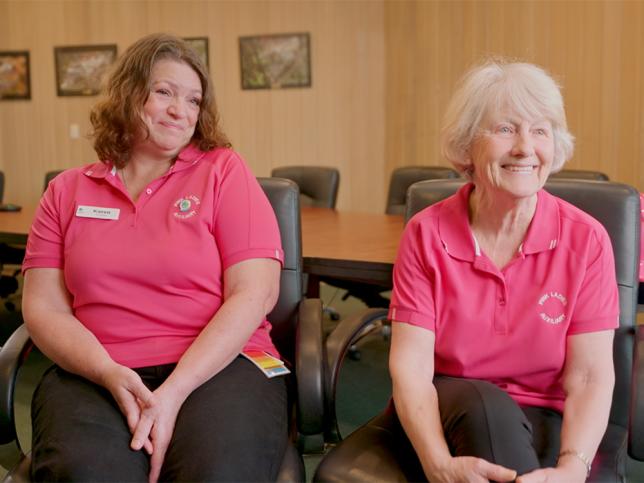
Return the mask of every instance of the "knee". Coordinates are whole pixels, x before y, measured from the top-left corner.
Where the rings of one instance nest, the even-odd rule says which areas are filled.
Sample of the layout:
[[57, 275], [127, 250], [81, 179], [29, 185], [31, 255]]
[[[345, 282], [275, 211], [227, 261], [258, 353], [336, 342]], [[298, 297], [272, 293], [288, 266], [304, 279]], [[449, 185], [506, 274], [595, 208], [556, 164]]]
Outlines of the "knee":
[[107, 452], [97, 453], [96, 448], [82, 447], [73, 447], [68, 444], [51, 444], [42, 446], [33, 452], [31, 471], [32, 481], [146, 481], [149, 473], [149, 465], [147, 457], [140, 452], [128, 451], [129, 455], [123, 453], [117, 458], [110, 458]]
[[523, 412], [507, 393], [493, 384], [485, 381], [461, 379], [453, 379], [446, 383], [450, 386], [448, 391], [441, 391], [440, 382], [437, 383], [441, 416], [445, 429], [457, 425], [460, 431], [472, 434], [485, 434], [491, 430], [498, 431], [515, 431], [522, 426], [529, 430], [529, 424]]

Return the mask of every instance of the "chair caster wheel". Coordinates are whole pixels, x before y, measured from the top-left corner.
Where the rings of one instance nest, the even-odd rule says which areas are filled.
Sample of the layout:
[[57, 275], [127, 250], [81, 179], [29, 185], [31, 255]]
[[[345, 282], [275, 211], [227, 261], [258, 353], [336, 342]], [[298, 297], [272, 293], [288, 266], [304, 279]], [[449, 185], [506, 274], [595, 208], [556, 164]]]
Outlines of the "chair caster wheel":
[[351, 347], [348, 351], [348, 355], [349, 359], [356, 361], [359, 361], [361, 358], [361, 354], [360, 350], [355, 347]]

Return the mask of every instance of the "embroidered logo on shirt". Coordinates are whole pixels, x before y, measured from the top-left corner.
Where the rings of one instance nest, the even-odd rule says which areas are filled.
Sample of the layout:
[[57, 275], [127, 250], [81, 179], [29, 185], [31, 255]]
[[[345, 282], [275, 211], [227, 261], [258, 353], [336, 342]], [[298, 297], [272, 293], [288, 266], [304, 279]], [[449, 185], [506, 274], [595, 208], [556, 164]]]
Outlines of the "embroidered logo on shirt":
[[176, 218], [181, 219], [187, 219], [197, 214], [198, 208], [200, 204], [200, 199], [195, 195], [188, 195], [188, 196], [181, 198], [174, 202], [173, 207], [174, 211], [173, 214]]
[[563, 295], [555, 291], [545, 293], [539, 300], [538, 303], [542, 310], [539, 314], [540, 318], [549, 324], [556, 325], [560, 324], [565, 320], [566, 316], [564, 313], [565, 308], [567, 305], [567, 298]]

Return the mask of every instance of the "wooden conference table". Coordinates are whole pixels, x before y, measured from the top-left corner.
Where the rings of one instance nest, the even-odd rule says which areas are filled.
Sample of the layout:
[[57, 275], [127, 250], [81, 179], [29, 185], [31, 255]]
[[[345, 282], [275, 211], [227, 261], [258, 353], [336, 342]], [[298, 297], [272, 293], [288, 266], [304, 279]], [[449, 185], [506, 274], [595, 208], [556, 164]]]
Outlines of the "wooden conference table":
[[[314, 279], [325, 276], [363, 282], [375, 282], [386, 285], [391, 284], [392, 268], [403, 227], [403, 217], [380, 214], [335, 211], [329, 209], [302, 207], [303, 269]], [[21, 212], [0, 212], [0, 243], [24, 245], [37, 205], [23, 207]]]

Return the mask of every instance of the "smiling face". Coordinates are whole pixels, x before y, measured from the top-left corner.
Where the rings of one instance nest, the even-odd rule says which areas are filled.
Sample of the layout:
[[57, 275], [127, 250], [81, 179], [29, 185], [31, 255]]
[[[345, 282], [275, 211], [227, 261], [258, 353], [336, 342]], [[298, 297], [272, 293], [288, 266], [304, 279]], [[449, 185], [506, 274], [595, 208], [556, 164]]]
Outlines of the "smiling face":
[[142, 119], [150, 134], [139, 142], [136, 149], [163, 159], [173, 159], [183, 147], [190, 143], [199, 117], [202, 94], [202, 86], [198, 75], [188, 64], [168, 59], [163, 59], [156, 62], [152, 69], [150, 79], [150, 92], [142, 110]]
[[472, 179], [477, 189], [494, 196], [510, 196], [514, 198], [527, 198], [536, 194], [545, 184], [553, 164], [555, 148], [552, 125], [547, 119], [526, 119], [509, 111], [501, 111], [499, 115], [488, 116], [482, 124], [482, 130], [472, 143], [469, 153], [471, 159]]

